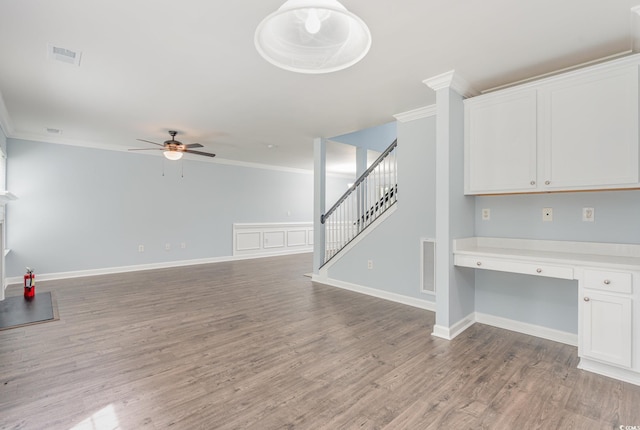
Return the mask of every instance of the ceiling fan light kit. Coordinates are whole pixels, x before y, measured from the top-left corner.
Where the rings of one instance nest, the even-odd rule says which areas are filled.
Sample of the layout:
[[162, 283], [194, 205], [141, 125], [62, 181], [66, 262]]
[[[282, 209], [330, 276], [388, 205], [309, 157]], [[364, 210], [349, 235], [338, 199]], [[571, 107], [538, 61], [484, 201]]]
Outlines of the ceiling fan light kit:
[[179, 151], [175, 150], [168, 150], [163, 152], [165, 158], [169, 160], [176, 161], [181, 159], [183, 155], [183, 153]]
[[365, 22], [347, 9], [336, 0], [287, 0], [279, 9], [266, 17], [257, 28], [254, 40], [257, 49], [261, 56], [274, 65], [283, 69], [299, 73], [318, 74], [338, 71], [349, 67], [360, 61], [368, 52], [371, 46], [371, 34]]
[[175, 161], [181, 159], [184, 153], [190, 153], [192, 154], [210, 157], [215, 157], [215, 154], [193, 150], [193, 148], [201, 148], [204, 146], [198, 143], [184, 144], [174, 138], [178, 134], [177, 131], [170, 130], [169, 132], [171, 139], [166, 141], [162, 144], [142, 139], [137, 139], [137, 140], [158, 146], [161, 148], [128, 149], [131, 151], [158, 150], [163, 150], [163, 155], [169, 160]]

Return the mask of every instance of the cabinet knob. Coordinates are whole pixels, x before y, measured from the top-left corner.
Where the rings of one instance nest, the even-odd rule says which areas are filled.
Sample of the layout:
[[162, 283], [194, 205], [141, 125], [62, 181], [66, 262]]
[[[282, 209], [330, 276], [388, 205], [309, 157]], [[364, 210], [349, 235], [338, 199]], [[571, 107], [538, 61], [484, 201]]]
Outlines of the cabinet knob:
[[542, 269], [541, 268], [537, 268], [536, 271], [537, 273], [541, 273], [542, 271]]
[[584, 297], [584, 299], [582, 299], [586, 302], [589, 302], [590, 301], [589, 297]]
[[606, 285], [609, 285], [610, 284], [610, 280], [606, 279], [602, 282]]
[[483, 264], [479, 261], [475, 264], [477, 264], [477, 266], [481, 266]]
[[535, 185], [536, 182], [532, 180], [530, 183], [530, 185], [533, 185], [531, 186]]
[[549, 185], [550, 183], [550, 182], [548, 179], [546, 182], [545, 180], [545, 185]]

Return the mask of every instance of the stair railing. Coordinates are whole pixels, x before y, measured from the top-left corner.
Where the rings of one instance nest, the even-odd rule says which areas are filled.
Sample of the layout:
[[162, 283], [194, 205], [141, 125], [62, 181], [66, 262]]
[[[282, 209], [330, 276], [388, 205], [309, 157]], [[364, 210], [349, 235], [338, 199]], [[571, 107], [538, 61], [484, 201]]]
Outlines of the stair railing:
[[322, 265], [327, 263], [397, 201], [397, 162], [396, 158], [397, 138], [360, 177], [354, 183], [320, 219], [325, 228], [325, 253]]

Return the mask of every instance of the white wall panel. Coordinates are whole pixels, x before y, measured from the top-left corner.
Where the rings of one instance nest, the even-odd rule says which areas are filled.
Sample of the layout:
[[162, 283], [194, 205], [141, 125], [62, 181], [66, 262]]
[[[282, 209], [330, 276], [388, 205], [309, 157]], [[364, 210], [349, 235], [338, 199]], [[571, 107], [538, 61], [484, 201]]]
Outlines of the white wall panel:
[[285, 233], [284, 229], [279, 231], [268, 231], [264, 232], [264, 241], [263, 245], [265, 249], [268, 248], [281, 248], [285, 246]]
[[[250, 255], [287, 254], [313, 251], [313, 223], [309, 222], [297, 222], [293, 223], [233, 223], [234, 256]], [[248, 243], [248, 235], [255, 241], [255, 237], [261, 238], [254, 242], [250, 242], [251, 247], [240, 247], [239, 243]]]
[[235, 251], [243, 251], [260, 249], [261, 240], [260, 239], [260, 232], [248, 232], [246, 233], [238, 233], [236, 236], [236, 242]]
[[305, 246], [307, 243], [307, 235], [306, 230], [291, 230], [287, 232], [287, 246], [291, 247], [300, 246]]

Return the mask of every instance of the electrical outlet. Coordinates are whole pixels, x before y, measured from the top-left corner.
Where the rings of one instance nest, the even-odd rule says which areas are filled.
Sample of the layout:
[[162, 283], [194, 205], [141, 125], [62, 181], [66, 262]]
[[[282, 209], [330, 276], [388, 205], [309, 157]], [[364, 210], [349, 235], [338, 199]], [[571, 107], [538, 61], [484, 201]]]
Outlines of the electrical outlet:
[[594, 208], [583, 208], [582, 215], [582, 221], [589, 222], [594, 222], [595, 218], [595, 213]]
[[165, 246], [165, 250], [169, 251], [170, 249], [170, 243], [166, 243]]
[[138, 248], [138, 252], [144, 252], [144, 245], [139, 245]]
[[367, 263], [367, 268], [369, 269], [373, 269], [373, 262], [372, 260], [368, 260]]
[[542, 220], [545, 222], [549, 222], [553, 221], [553, 209], [551, 208], [543, 208]]
[[490, 210], [489, 208], [486, 208], [482, 209], [482, 219], [483, 221], [487, 221], [490, 220]]
[[186, 249], [186, 242], [182, 242], [181, 245], [181, 249]]

